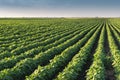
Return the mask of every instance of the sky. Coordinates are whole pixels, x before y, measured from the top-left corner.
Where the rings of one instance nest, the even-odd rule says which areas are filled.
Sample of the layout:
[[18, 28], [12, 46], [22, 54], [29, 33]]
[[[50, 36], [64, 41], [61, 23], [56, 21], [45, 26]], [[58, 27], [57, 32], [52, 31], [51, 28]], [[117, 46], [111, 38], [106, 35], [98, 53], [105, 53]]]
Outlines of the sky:
[[120, 17], [120, 0], [0, 0], [0, 17]]

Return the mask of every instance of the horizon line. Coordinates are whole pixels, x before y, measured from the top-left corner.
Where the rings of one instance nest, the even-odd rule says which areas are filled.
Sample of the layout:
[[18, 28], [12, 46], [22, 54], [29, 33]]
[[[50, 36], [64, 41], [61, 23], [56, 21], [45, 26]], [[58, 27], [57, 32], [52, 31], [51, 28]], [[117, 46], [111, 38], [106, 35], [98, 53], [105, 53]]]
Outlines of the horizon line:
[[114, 16], [108, 16], [110, 17], [106, 16], [93, 16], [95, 17], [91, 16], [89, 16], [83, 17], [85, 16], [81, 17], [77, 16], [79, 17], [74, 17], [70, 16], [72, 17], [67, 16], [65, 17], [66, 16], [61, 17], [63, 16], [54, 16], [56, 17], [50, 16], [42, 16], [44, 17], [37, 16], [39, 17], [35, 16], [36, 17], [32, 16], [25, 16], [21, 17], [23, 16], [19, 16], [15, 17], [17, 16], [10, 17], [6, 16], [7, 17], [1, 17], [0, 15], [0, 18], [120, 18], [120, 16], [112, 17]]

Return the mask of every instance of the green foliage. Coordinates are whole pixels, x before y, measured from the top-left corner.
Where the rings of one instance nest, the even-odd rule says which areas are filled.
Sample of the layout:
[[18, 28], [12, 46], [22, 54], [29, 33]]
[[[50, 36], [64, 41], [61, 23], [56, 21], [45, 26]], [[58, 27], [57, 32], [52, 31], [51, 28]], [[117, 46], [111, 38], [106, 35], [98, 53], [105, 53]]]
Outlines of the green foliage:
[[[86, 73], [83, 77], [87, 80], [106, 80], [105, 67], [110, 65], [107, 64], [112, 64], [112, 65], [114, 69], [116, 80], [120, 80], [120, 52], [119, 48], [120, 44], [120, 23], [119, 19], [111, 19], [93, 18], [74, 18], [52, 18], [54, 19], [48, 18], [44, 18], [38, 19], [40, 18], [26, 19], [21, 19], [15, 18], [17, 19], [0, 19], [0, 80], [54, 80], [76, 80], [80, 78], [82, 73]], [[105, 40], [106, 42], [105, 31], [106, 33], [108, 38], [108, 42], [110, 53], [111, 56], [106, 56], [105, 49]], [[85, 65], [89, 64], [89, 59], [92, 61], [88, 70], [87, 70]], [[97, 46], [95, 51], [94, 53], [94, 48], [92, 47]], [[89, 58], [89, 56], [93, 56], [91, 57]]]

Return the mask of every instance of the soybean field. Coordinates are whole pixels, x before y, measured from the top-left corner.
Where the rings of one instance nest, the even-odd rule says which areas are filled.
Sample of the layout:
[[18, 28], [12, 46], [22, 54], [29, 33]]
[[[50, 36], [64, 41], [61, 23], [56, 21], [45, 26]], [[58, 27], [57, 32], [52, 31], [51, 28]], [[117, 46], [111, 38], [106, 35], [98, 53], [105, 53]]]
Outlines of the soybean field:
[[1, 18], [0, 21], [0, 80], [120, 80], [120, 19], [118, 18]]

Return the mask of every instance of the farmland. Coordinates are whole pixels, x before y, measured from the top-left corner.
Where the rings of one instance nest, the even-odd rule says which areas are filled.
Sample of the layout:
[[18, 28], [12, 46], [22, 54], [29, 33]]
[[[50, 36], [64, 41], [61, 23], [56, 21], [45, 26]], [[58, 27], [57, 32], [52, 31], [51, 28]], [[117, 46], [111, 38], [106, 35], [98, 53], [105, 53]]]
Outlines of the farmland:
[[0, 80], [120, 80], [120, 19], [118, 18], [21, 18], [7, 19], [2, 18], [1, 20], [0, 18]]

